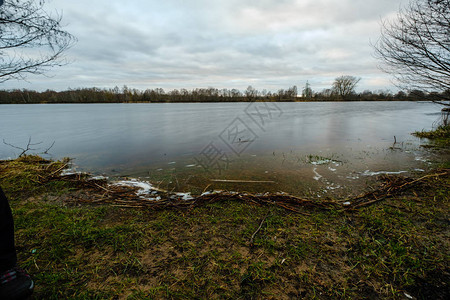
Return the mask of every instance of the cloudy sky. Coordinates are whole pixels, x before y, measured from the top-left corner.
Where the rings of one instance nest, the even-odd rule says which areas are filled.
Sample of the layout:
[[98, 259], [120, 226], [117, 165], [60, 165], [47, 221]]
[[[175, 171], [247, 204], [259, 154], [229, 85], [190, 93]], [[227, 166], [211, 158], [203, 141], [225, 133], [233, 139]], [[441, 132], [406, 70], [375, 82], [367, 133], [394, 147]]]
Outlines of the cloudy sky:
[[52, 70], [45, 76], [28, 76], [28, 82], [10, 81], [2, 84], [1, 89], [22, 88], [41, 90], [49, 89], [62, 90], [69, 88], [92, 87], [110, 88], [123, 85], [141, 89], [161, 87], [165, 89], [208, 87], [245, 89], [249, 84], [258, 89], [276, 90], [296, 85], [301, 89], [308, 80], [315, 92], [330, 87], [334, 78], [341, 75], [354, 75], [362, 78], [357, 90], [395, 89], [390, 80], [390, 76], [383, 73], [377, 68], [379, 62], [374, 58], [371, 43], [375, 43], [379, 36], [381, 19], [393, 19], [404, 0], [96, 0], [51, 0], [46, 5], [48, 11], [62, 13], [65, 29], [77, 37], [78, 41], [66, 54], [70, 64]]

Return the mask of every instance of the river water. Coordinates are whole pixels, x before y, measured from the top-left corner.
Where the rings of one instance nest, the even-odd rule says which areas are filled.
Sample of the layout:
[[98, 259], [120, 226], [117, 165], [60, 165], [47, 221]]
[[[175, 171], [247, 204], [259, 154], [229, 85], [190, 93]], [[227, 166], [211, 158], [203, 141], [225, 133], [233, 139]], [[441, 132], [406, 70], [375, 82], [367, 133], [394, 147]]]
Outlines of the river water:
[[[439, 118], [441, 107], [432, 103], [420, 102], [343, 102], [303, 103], [177, 103], [159, 104], [102, 104], [0, 105], [0, 159], [15, 158], [21, 151], [5, 144], [1, 141], [24, 148], [31, 136], [32, 143], [42, 143], [33, 147], [35, 153], [42, 152], [54, 143], [47, 156], [56, 159], [67, 157], [73, 158], [74, 169], [113, 177], [133, 177], [178, 190], [198, 192], [208, 189], [247, 190], [252, 192], [279, 191], [300, 194], [334, 191], [348, 192], [382, 173], [409, 173], [426, 171], [433, 161], [438, 161], [439, 157], [420, 147], [420, 140], [411, 136], [411, 132], [431, 129], [434, 122]], [[216, 180], [228, 180], [233, 182], [221, 182]]]

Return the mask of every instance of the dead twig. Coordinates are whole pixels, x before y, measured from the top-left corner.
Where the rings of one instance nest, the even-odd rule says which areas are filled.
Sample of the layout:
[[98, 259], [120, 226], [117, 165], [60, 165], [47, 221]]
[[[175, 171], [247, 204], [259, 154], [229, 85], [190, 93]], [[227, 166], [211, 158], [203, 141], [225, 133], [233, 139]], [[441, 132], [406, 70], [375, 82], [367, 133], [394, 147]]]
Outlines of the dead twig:
[[210, 184], [208, 184], [204, 189], [202, 193], [203, 195], [205, 193], [207, 189], [212, 185]]
[[48, 151], [54, 146], [55, 142], [54, 140], [50, 147], [49, 147], [43, 152], [39, 154], [48, 154]]
[[[19, 147], [12, 144], [6, 142], [4, 138], [2, 142], [6, 145], [11, 147], [23, 151], [17, 156], [20, 157], [21, 157], [27, 154], [28, 153], [26, 152], [39, 150], [39, 148], [31, 148], [33, 147], [42, 144], [43, 142], [32, 143], [32, 139], [33, 138], [29, 137], [27, 144], [25, 148]], [[41, 154], [48, 154], [48, 151], [54, 146], [55, 142], [55, 140], [51, 145], [51, 146], [47, 148], [44, 152], [38, 153]]]
[[67, 164], [65, 164], [59, 168], [55, 171], [50, 174], [46, 177], [50, 177], [56, 174], [57, 173], [58, 173], [64, 169], [69, 165]]
[[382, 187], [378, 189], [359, 196], [353, 199], [347, 199], [353, 204], [346, 208], [347, 210], [356, 209], [368, 206], [381, 201], [394, 195], [406, 190], [414, 185], [423, 181], [428, 178], [445, 176], [449, 174], [450, 170], [446, 169], [443, 172], [425, 175], [419, 178], [413, 180], [396, 176], [388, 176], [384, 178], [385, 182]]
[[103, 187], [100, 185], [94, 182], [95, 185], [100, 188], [106, 191], [106, 192], [111, 193], [111, 191], [104, 187]]
[[266, 215], [260, 223], [259, 227], [258, 228], [252, 235], [250, 240], [250, 244], [252, 247], [254, 240], [254, 238], [258, 232], [259, 232], [262, 227], [263, 224], [269, 215], [270, 214]]
[[233, 183], [275, 183], [275, 181], [264, 181], [246, 180], [234, 180], [216, 179], [212, 179], [209, 181], [216, 182]]

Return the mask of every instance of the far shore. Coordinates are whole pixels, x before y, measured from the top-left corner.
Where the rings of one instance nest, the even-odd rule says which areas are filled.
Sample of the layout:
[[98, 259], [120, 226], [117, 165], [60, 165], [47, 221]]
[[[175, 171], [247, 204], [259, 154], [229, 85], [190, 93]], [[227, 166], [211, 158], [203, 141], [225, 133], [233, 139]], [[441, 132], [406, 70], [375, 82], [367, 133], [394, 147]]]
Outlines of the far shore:
[[47, 101], [37, 102], [3, 102], [0, 98], [0, 105], [15, 104], [145, 104], [178, 103], [246, 103], [257, 102], [292, 103], [321, 103], [344, 102], [407, 102], [432, 102], [432, 100], [422, 100], [418, 99], [414, 100], [408, 99], [397, 100], [387, 99], [363, 100], [348, 100], [310, 99], [283, 100], [278, 101], [274, 100], [263, 99], [247, 100], [241, 100], [213, 101], [173, 101], [169, 100], [165, 101], [128, 101], [106, 102], [97, 102], [93, 101], [79, 102], [51, 102]]
[[326, 89], [320, 92], [314, 92], [310, 90], [298, 91], [296, 86], [272, 92], [264, 90], [258, 91], [250, 86], [244, 91], [233, 89], [200, 88], [191, 90], [185, 89], [166, 91], [160, 88], [143, 90], [134, 89], [124, 86], [121, 90], [117, 87], [113, 89], [87, 88], [71, 89], [63, 91], [56, 91], [48, 90], [41, 92], [29, 90], [0, 90], [0, 104], [21, 104], [44, 103], [185, 103], [236, 102], [324, 102], [369, 101], [432, 101], [448, 99], [448, 95], [440, 93], [428, 93], [418, 90], [406, 92], [400, 91], [394, 94], [387, 90], [379, 91], [369, 91], [357, 92], [350, 90], [345, 93], [339, 93], [330, 89]]

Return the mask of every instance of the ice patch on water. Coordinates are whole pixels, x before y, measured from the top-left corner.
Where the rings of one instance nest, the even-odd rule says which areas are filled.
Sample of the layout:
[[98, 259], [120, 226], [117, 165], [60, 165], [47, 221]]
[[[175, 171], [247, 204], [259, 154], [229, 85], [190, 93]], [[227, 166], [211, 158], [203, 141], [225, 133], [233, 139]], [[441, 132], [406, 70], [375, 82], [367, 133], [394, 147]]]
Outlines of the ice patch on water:
[[153, 186], [148, 182], [144, 181], [140, 181], [136, 179], [132, 179], [128, 180], [123, 180], [115, 182], [111, 185], [122, 186], [136, 187], [140, 189], [135, 193], [139, 196], [143, 196], [142, 195], [148, 194], [153, 190]]
[[313, 165], [320, 165], [327, 164], [334, 161], [330, 160], [331, 159], [324, 159], [322, 160], [315, 161], [309, 162]]
[[429, 161], [425, 158], [420, 156], [418, 156], [414, 158], [416, 159], [414, 160], [423, 162], [427, 162]]
[[313, 168], [313, 171], [315, 175], [313, 178], [314, 179], [318, 181], [319, 179], [320, 181], [320, 178], [324, 177], [317, 172], [317, 168]]
[[176, 199], [177, 198], [181, 197], [182, 200], [190, 200], [195, 198], [193, 197], [192, 196], [190, 192], [186, 193], [178, 193], [174, 194], [176, 195]]
[[100, 175], [98, 176], [94, 176], [89, 179], [93, 180], [107, 180], [108, 178], [108, 177]]
[[212, 191], [207, 191], [201, 194], [201, 196], [213, 194], [219, 194], [223, 192], [222, 190], [216, 190]]
[[329, 185], [325, 188], [328, 190], [333, 190], [341, 188], [341, 187], [340, 185], [336, 185], [333, 183]]
[[403, 173], [407, 173], [407, 171], [381, 171], [375, 172], [368, 170], [366, 170], [362, 173], [360, 174], [363, 176], [375, 176], [384, 174], [389, 175], [397, 175]]
[[143, 181], [135, 179], [131, 179], [127, 180], [123, 180], [114, 182], [110, 185], [120, 186], [133, 187], [137, 187], [136, 195], [143, 199], [154, 201], [158, 201], [162, 199], [158, 194], [158, 189], [154, 187], [153, 186], [152, 184], [146, 181]]
[[345, 177], [348, 179], [350, 179], [355, 180], [360, 178], [361, 177], [357, 174], [352, 174]]

